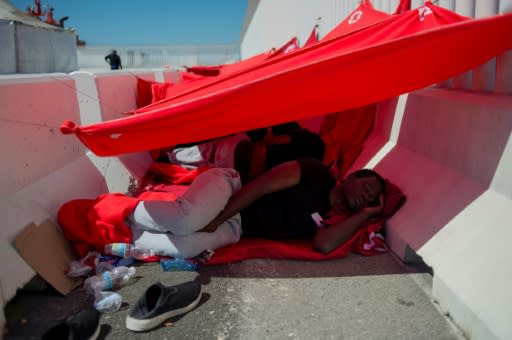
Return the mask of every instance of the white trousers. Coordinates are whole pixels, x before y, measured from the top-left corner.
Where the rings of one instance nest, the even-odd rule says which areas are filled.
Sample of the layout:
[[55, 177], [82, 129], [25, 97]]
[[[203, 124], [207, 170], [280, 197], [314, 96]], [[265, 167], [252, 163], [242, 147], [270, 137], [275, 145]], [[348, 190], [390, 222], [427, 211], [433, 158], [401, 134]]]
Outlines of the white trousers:
[[241, 234], [241, 218], [239, 213], [222, 224], [216, 231], [211, 233], [197, 231], [204, 227], [223, 210], [232, 194], [241, 187], [239, 174], [232, 168], [214, 168], [204, 172], [197, 177], [184, 194], [175, 201], [140, 201], [127, 220], [132, 230], [134, 242], [137, 247], [154, 250], [163, 255], [184, 258], [194, 257], [206, 249], [213, 250], [239, 241]]

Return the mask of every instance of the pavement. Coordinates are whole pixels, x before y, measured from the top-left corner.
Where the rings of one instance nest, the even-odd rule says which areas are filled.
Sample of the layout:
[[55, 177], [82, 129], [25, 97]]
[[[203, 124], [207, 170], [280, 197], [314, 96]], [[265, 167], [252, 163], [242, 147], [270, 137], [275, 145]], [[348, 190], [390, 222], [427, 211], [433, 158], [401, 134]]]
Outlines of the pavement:
[[[389, 253], [369, 257], [350, 255], [342, 259], [316, 262], [281, 260], [255, 259], [232, 264], [200, 267], [197, 272], [163, 272], [157, 263], [137, 265], [137, 276], [130, 284], [118, 290], [124, 301], [121, 309], [113, 313], [103, 313], [100, 322], [101, 328], [100, 339], [311, 339], [464, 339], [462, 333], [451, 323], [449, 316], [443, 315], [430, 295], [432, 275], [424, 268], [406, 266]], [[48, 328], [93, 302], [92, 297], [79, 287], [66, 296], [62, 296], [50, 288], [40, 290], [21, 290], [5, 307], [7, 331], [3, 339], [38, 339]], [[127, 313], [148, 286], [157, 280], [166, 285], [173, 285], [194, 279], [202, 284], [202, 296], [199, 305], [189, 313], [171, 319], [151, 331], [138, 333], [127, 330], [124, 325]]]

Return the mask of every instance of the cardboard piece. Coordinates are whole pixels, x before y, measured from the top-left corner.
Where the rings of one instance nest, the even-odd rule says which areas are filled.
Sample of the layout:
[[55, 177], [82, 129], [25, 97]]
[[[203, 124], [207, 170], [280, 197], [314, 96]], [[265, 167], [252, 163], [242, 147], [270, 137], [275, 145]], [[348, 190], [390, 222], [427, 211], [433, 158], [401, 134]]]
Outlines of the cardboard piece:
[[29, 224], [15, 239], [15, 246], [23, 259], [44, 279], [58, 291], [64, 295], [68, 294], [76, 287], [82, 283], [83, 278], [71, 278], [66, 276], [65, 272], [68, 268], [70, 262], [78, 259], [70, 243], [64, 236], [59, 228], [49, 220], [47, 220], [38, 227], [33, 223]]

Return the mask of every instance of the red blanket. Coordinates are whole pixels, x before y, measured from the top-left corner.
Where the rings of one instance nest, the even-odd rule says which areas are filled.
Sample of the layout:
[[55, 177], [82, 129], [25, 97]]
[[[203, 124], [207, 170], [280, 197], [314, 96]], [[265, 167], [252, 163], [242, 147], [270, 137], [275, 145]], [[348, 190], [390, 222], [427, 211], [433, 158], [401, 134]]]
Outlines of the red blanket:
[[382, 222], [377, 222], [362, 229], [347, 242], [330, 253], [324, 254], [312, 250], [311, 241], [304, 240], [284, 241], [277, 241], [258, 238], [242, 238], [240, 242], [228, 246], [217, 250], [214, 255], [207, 264], [220, 264], [231, 263], [253, 258], [262, 258], [287, 259], [317, 261], [341, 258], [347, 255], [351, 252], [368, 256], [387, 251], [387, 247], [383, 239], [376, 232], [382, 228]]

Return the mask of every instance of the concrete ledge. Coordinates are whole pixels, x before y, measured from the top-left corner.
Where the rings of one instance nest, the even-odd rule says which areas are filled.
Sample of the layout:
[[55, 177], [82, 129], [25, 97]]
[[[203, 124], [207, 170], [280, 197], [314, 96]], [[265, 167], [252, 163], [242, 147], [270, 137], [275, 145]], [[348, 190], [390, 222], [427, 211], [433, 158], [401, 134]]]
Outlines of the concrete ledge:
[[[404, 261], [409, 249], [417, 252], [434, 273], [433, 293], [440, 305], [472, 339], [512, 339], [512, 327], [505, 312], [512, 303], [509, 287], [512, 277], [512, 256], [508, 250], [508, 240], [512, 238], [512, 231], [509, 220], [512, 209], [512, 181], [510, 177], [512, 166], [512, 98], [508, 96], [478, 94], [449, 90], [425, 89], [409, 94], [402, 120], [399, 104], [395, 110], [392, 100], [380, 104], [378, 114], [382, 116], [354, 167], [372, 167], [401, 187], [408, 198], [408, 203], [387, 223], [387, 239], [391, 249]], [[401, 120], [400, 127], [395, 139], [388, 128], [390, 114], [396, 127]]]
[[352, 168], [372, 167], [400, 186], [410, 199], [405, 207], [389, 221], [388, 240], [394, 251], [403, 258], [407, 244], [416, 252], [451, 220], [493, 185], [493, 189], [512, 197], [512, 180], [506, 174], [511, 166], [512, 153], [509, 139], [512, 128], [512, 100], [509, 96], [474, 94], [450, 90], [426, 89], [409, 94], [404, 109], [397, 100], [380, 103], [375, 129], [366, 144], [362, 154]]
[[512, 239], [512, 230], [510, 226], [510, 211], [512, 211], [512, 199], [491, 190], [488, 190], [469, 205], [422, 247], [418, 251], [422, 258], [434, 268], [434, 279], [433, 294], [439, 301], [440, 306], [449, 311], [455, 321], [471, 334], [471, 339], [512, 339], [512, 326], [507, 312], [512, 304], [512, 294], [510, 294], [510, 284], [512, 277], [512, 255], [509, 250], [508, 240]]

